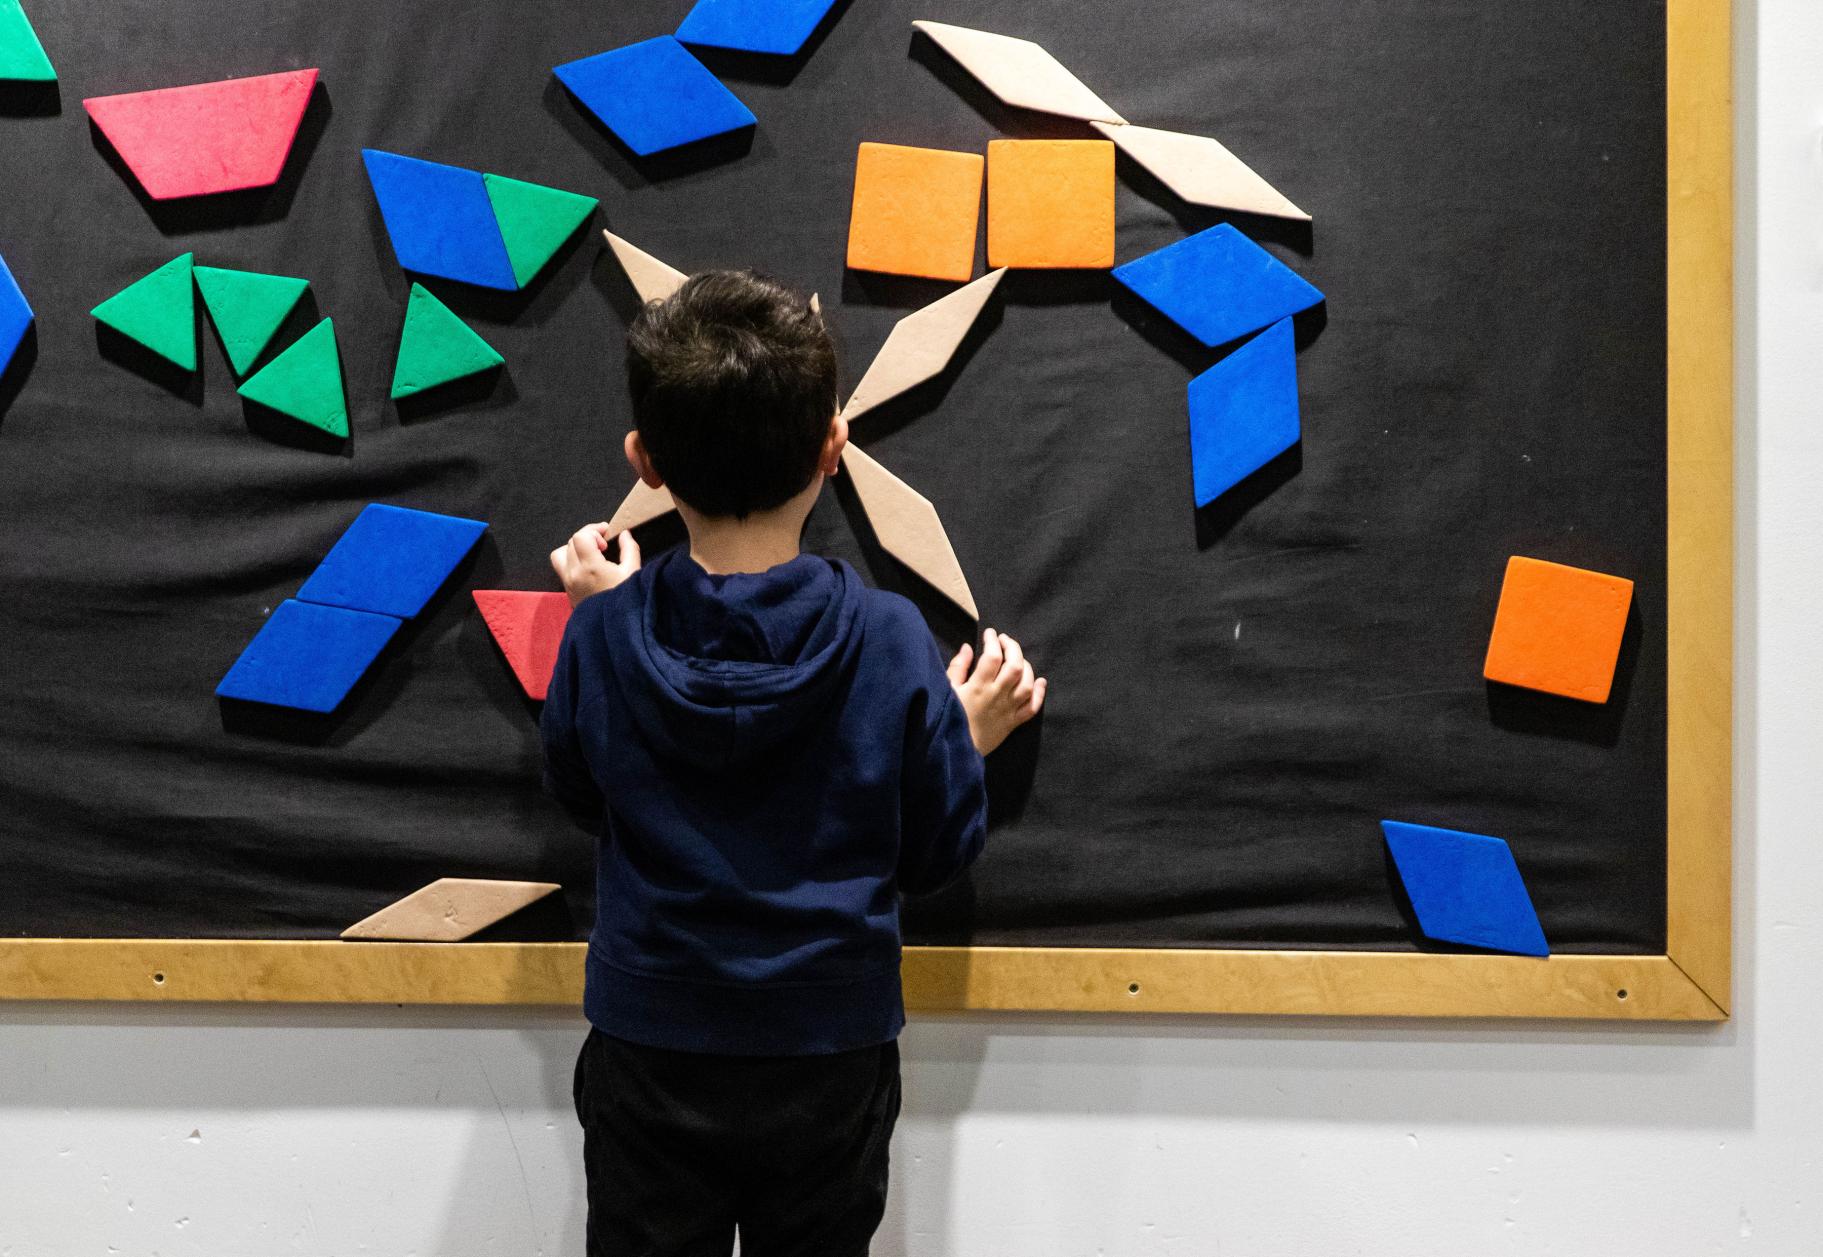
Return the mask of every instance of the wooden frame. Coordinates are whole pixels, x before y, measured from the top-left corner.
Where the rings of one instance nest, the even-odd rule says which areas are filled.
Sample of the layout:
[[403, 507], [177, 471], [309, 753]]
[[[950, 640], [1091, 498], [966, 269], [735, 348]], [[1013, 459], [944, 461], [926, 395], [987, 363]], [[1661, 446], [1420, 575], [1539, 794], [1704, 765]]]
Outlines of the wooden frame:
[[[912, 1009], [1718, 1020], [1726, 1018], [1731, 998], [1731, 918], [1733, 130], [1731, 0], [1668, 0], [1668, 713], [1667, 954], [1555, 957], [1545, 960], [1486, 955], [1300, 951], [1035, 948], [911, 948], [905, 962], [906, 999]], [[172, 940], [0, 939], [0, 997], [18, 999], [241, 1001], [449, 1004], [577, 1004], [582, 996], [583, 944], [446, 944]]]

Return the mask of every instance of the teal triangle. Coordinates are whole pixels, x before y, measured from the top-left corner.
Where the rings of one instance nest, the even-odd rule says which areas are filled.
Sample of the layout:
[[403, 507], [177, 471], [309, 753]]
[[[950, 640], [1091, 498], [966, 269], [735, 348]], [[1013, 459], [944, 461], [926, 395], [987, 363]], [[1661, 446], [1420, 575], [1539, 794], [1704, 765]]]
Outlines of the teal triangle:
[[0, 80], [32, 82], [55, 82], [57, 77], [56, 72], [44, 50], [29, 19], [18, 0], [0, 0]]
[[90, 313], [99, 321], [188, 371], [196, 368], [195, 290], [192, 281], [193, 253], [187, 253], [162, 266], [95, 307]]
[[241, 396], [337, 436], [345, 437], [350, 433], [338, 350], [332, 319], [325, 318], [239, 387]]
[[422, 285], [413, 283], [391, 393], [395, 400], [500, 366], [505, 361], [497, 351]]
[[304, 279], [253, 272], [198, 266], [195, 270], [195, 280], [236, 373], [243, 376], [269, 343], [310, 284]]
[[485, 174], [485, 185], [516, 281], [522, 289], [539, 273], [576, 229], [587, 219], [599, 202], [596, 198], [492, 174]]

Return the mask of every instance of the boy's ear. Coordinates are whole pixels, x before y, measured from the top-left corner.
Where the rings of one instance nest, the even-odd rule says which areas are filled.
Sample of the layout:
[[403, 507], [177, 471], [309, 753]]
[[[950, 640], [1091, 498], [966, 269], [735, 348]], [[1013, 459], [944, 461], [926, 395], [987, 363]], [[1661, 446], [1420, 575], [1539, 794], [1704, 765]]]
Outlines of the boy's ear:
[[823, 447], [819, 466], [824, 475], [832, 477], [838, 474], [841, 456], [848, 440], [849, 427], [845, 416], [838, 412], [832, 419]]
[[648, 488], [655, 489], [663, 488], [664, 484], [646, 450], [636, 429], [627, 433], [624, 443], [625, 454], [631, 467]]

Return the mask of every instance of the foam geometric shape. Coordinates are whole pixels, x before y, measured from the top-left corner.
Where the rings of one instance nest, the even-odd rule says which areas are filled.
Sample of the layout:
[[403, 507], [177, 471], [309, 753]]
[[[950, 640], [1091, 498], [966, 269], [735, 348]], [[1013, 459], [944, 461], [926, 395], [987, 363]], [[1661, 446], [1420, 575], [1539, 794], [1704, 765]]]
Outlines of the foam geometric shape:
[[499, 367], [505, 360], [496, 350], [423, 286], [414, 282], [409, 299], [390, 395], [395, 400]]
[[216, 696], [322, 713], [334, 711], [396, 633], [403, 621], [395, 617], [293, 600], [281, 602], [215, 689]]
[[687, 280], [688, 276], [611, 232], [604, 230], [603, 235], [643, 304], [667, 299]]
[[34, 313], [4, 260], [0, 257], [0, 374], [5, 374], [34, 320]]
[[606, 525], [610, 537], [638, 527], [677, 509], [676, 503], [668, 488], [652, 489], [641, 480], [637, 480]]
[[486, 625], [529, 699], [545, 700], [564, 632], [571, 615], [571, 605], [567, 594], [509, 590], [475, 590], [473, 596]]
[[1081, 120], [1119, 123], [1125, 120], [1039, 45], [1031, 41], [925, 20], [914, 20], [912, 26], [927, 35], [1004, 104]]
[[791, 55], [799, 51], [834, 4], [834, 0], [697, 0], [676, 32], [676, 38], [682, 43], [768, 54]]
[[671, 35], [649, 39], [556, 67], [554, 72], [572, 94], [636, 155], [644, 156], [757, 124], [751, 111]]
[[1220, 224], [1114, 269], [1113, 276], [1207, 346], [1220, 346], [1323, 302], [1322, 293], [1231, 225]]
[[1301, 438], [1295, 342], [1289, 318], [1263, 332], [1190, 382], [1188, 392], [1194, 489], [1196, 506], [1205, 506], [1295, 444]]
[[530, 283], [599, 204], [596, 198], [493, 174], [484, 174], [484, 184], [518, 287]]
[[482, 879], [442, 878], [391, 904], [341, 932], [344, 940], [387, 940], [429, 942], [459, 942], [560, 889], [559, 884]]
[[253, 77], [86, 99], [83, 107], [153, 200], [231, 192], [270, 186], [279, 180], [319, 74], [314, 68]]
[[495, 289], [515, 291], [520, 285], [498, 224], [483, 174], [475, 171], [377, 150], [363, 149], [364, 163], [398, 262], [405, 270]]
[[195, 280], [236, 374], [244, 375], [272, 339], [309, 286], [307, 279], [202, 266], [195, 266]]
[[332, 319], [325, 318], [241, 385], [238, 391], [243, 397], [338, 437], [349, 436], [348, 416], [338, 349]]
[[987, 145], [987, 254], [989, 267], [1042, 268], [1105, 268], [1113, 266], [1115, 251], [1115, 145], [1102, 140], [993, 140]]
[[1515, 555], [1509, 559], [1484, 667], [1487, 680], [1603, 704], [1609, 699], [1633, 593], [1632, 580], [1593, 571]]
[[846, 261], [849, 268], [964, 282], [973, 275], [984, 166], [981, 154], [865, 142], [858, 149]]
[[194, 255], [188, 252], [170, 261], [94, 307], [90, 314], [100, 322], [186, 370], [194, 370], [197, 364], [196, 339], [195, 288], [192, 280]]
[[54, 82], [58, 76], [19, 0], [0, 0], [0, 80], [28, 82]]
[[480, 521], [372, 502], [363, 509], [301, 588], [297, 598], [312, 602], [410, 619], [418, 614], [476, 544], [488, 525]]
[[999, 269], [984, 276], [899, 320], [841, 411], [850, 421], [943, 372], [1007, 271]]
[[841, 457], [857, 495], [882, 548], [975, 619], [980, 614], [934, 505], [850, 442]]
[[1093, 122], [1092, 126], [1184, 201], [1196, 205], [1309, 222], [1310, 217], [1216, 140], [1210, 137], [1131, 125]]
[[1549, 955], [1549, 947], [1508, 843], [1496, 837], [1393, 821], [1380, 822], [1403, 885], [1426, 938], [1504, 952], [1543, 957]]

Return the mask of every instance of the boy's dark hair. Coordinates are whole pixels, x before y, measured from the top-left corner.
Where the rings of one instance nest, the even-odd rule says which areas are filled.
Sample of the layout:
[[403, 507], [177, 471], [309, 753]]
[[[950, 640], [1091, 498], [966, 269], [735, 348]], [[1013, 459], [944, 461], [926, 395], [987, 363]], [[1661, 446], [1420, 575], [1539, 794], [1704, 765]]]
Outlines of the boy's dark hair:
[[627, 373], [635, 424], [650, 459], [676, 497], [706, 515], [742, 517], [778, 507], [805, 488], [815, 474], [818, 455], [837, 406], [836, 350], [822, 316], [804, 295], [767, 276], [746, 270], [704, 272], [691, 277], [667, 300], [647, 304], [628, 329]]

